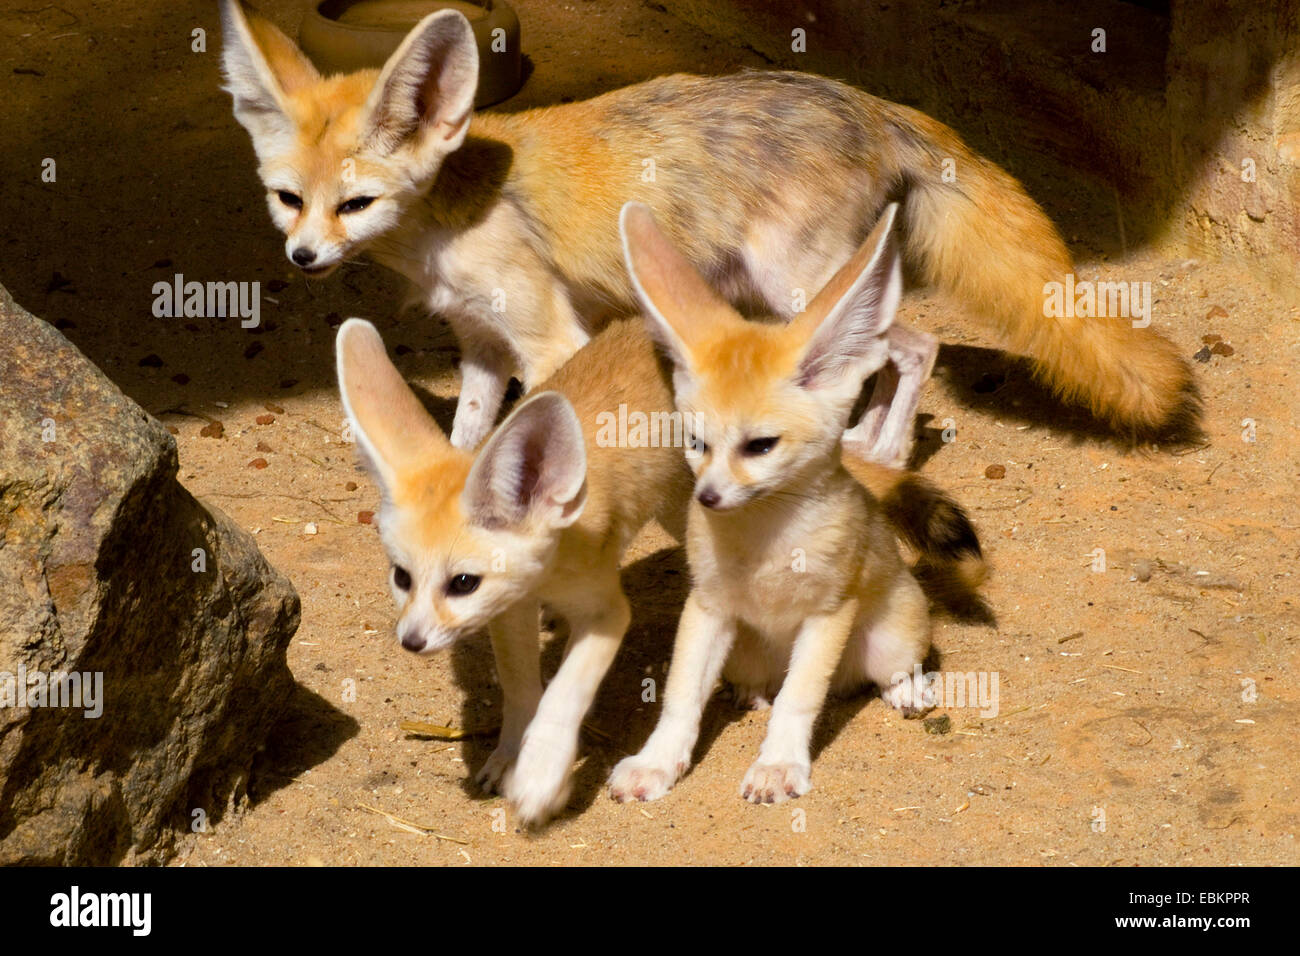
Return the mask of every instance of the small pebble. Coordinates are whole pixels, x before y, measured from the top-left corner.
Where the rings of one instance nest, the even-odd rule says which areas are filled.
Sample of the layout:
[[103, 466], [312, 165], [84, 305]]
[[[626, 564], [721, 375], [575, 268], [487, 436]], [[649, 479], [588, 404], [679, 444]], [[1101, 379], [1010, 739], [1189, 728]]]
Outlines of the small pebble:
[[266, 410], [275, 414], [284, 414], [285, 410], [283, 407], [273, 403], [267, 403], [263, 406]]
[[161, 367], [164, 363], [162, 359], [157, 354], [151, 353], [137, 362], [140, 367], [147, 367], [156, 368]]
[[252, 460], [248, 463], [248, 466], [260, 470], [268, 467], [267, 459], [259, 457]]
[[259, 441], [256, 446], [256, 450], [260, 452], [272, 452], [275, 450], [266, 443], [262, 441]]
[[224, 435], [224, 425], [219, 421], [213, 421], [199, 430], [200, 436], [221, 439]]
[[927, 718], [923, 719], [923, 725], [926, 733], [933, 735], [943, 735], [948, 734], [951, 730], [951, 721], [949, 716], [945, 714], [937, 717]]
[[308, 522], [304, 527], [304, 533], [308, 535], [316, 535], [318, 531], [317, 525], [313, 522]]
[[1216, 318], [1223, 318], [1228, 316], [1228, 311], [1221, 306], [1216, 304], [1209, 311], [1206, 316], [1206, 320], [1212, 320]]
[[269, 414], [257, 415], [254, 422], [259, 425], [271, 425], [275, 420], [274, 416]]
[[359, 524], [368, 525], [372, 524], [374, 513], [375, 512], [368, 510], [358, 512], [357, 519]]
[[985, 477], [989, 479], [1001, 479], [1005, 477], [1006, 473], [1006, 469], [1004, 465], [998, 464], [994, 464], [986, 467], [985, 472]]
[[1223, 356], [1230, 356], [1235, 353], [1233, 347], [1223, 342], [1217, 342], [1211, 348], [1211, 353]]
[[254, 341], [247, 346], [243, 354], [246, 359], [251, 359], [255, 357], [264, 350], [264, 344], [260, 341]]
[[1193, 357], [1197, 362], [1206, 363], [1210, 360], [1211, 354], [1211, 349], [1207, 346], [1195, 353]]
[[190, 377], [184, 373], [178, 373], [172, 377], [172, 381], [179, 385], [185, 385], [189, 383]]
[[345, 490], [351, 491], [355, 491], [358, 487], [357, 483], [352, 481], [345, 482]]

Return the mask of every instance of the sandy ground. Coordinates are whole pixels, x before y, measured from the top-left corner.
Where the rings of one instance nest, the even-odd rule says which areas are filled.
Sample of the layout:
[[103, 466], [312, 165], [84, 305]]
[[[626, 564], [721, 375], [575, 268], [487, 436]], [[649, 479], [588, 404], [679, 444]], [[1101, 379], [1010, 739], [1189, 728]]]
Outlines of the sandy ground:
[[[183, 843], [179, 864], [270, 864], [1239, 864], [1298, 862], [1297, 667], [1300, 452], [1296, 432], [1300, 312], [1262, 293], [1246, 274], [1208, 262], [1170, 261], [1116, 249], [1113, 210], [1101, 210], [1058, 169], [1017, 168], [1068, 235], [1085, 273], [1153, 282], [1156, 322], [1190, 358], [1214, 334], [1232, 347], [1194, 366], [1207, 404], [1205, 447], [1126, 451], [1049, 401], [948, 303], [909, 294], [902, 317], [948, 342], [921, 406], [919, 467], [969, 508], [996, 571], [985, 592], [992, 620], [935, 619], [941, 669], [998, 675], [997, 715], [949, 705], [946, 735], [898, 717], [874, 697], [831, 704], [818, 727], [813, 792], [791, 804], [751, 807], [736, 792], [763, 735], [766, 714], [735, 712], [720, 696], [710, 705], [694, 771], [660, 803], [617, 806], [602, 791], [610, 767], [647, 738], [660, 705], [641, 700], [647, 676], [661, 688], [685, 581], [682, 555], [660, 531], [647, 530], [629, 556], [625, 576], [636, 618], [590, 718], [569, 813], [540, 834], [520, 834], [498, 798], [478, 796], [469, 779], [491, 750], [491, 734], [457, 742], [413, 737], [398, 728], [407, 719], [490, 732], [500, 711], [486, 639], [430, 660], [398, 647], [378, 535], [357, 516], [376, 507], [376, 490], [340, 437], [342, 415], [333, 384], [332, 331], [344, 316], [360, 314], [377, 322], [405, 374], [429, 390], [445, 425], [456, 393], [455, 342], [440, 321], [398, 311], [401, 287], [377, 266], [354, 265], [322, 283], [307, 283], [287, 262], [263, 206], [248, 142], [218, 88], [216, 11], [199, 2], [96, 5], [65, 0], [58, 5], [0, 11], [0, 47], [6, 108], [0, 278], [22, 304], [57, 325], [132, 396], [176, 430], [184, 484], [247, 527], [303, 596], [302, 624], [288, 654], [299, 688], [239, 808], [206, 808], [214, 825]], [[535, 73], [508, 109], [578, 97], [676, 69], [717, 72], [763, 63], [638, 2], [555, 4], [518, 2]], [[154, 318], [152, 284], [180, 272], [189, 280], [261, 280], [264, 327], [247, 332], [234, 320]], [[264, 4], [290, 29], [302, 5]], [[207, 52], [190, 50], [194, 28], [207, 28]], [[57, 160], [57, 182], [41, 182], [43, 158]], [[435, 831], [413, 833], [367, 807]], [[549, 640], [545, 659], [553, 670], [561, 648]], [[216, 419], [222, 437], [201, 434]]]

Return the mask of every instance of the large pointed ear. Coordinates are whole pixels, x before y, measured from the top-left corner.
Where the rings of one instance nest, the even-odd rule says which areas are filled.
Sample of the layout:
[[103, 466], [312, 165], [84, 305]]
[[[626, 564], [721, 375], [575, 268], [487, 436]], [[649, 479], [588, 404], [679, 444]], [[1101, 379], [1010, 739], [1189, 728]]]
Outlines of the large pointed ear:
[[806, 312], [793, 320], [792, 329], [806, 331], [808, 340], [798, 366], [797, 381], [803, 387], [813, 389], [830, 387], [845, 382], [855, 389], [887, 360], [887, 347], [883, 336], [894, 320], [902, 290], [901, 260], [892, 232], [898, 206], [892, 202], [861, 247], [809, 304]]
[[296, 45], [275, 26], [263, 18], [246, 14], [239, 0], [222, 0], [220, 11], [224, 38], [222, 60], [226, 81], [225, 89], [234, 97], [234, 116], [249, 132], [259, 159], [263, 160], [283, 146], [284, 140], [293, 135], [293, 123], [287, 112], [286, 95], [320, 80], [318, 72]]
[[628, 202], [621, 208], [620, 227], [625, 259], [635, 293], [645, 311], [651, 333], [663, 347], [679, 370], [691, 371], [691, 341], [710, 324], [732, 313], [730, 309], [659, 227], [650, 208], [642, 203]]
[[379, 332], [368, 321], [352, 318], [343, 323], [336, 336], [337, 367], [341, 399], [355, 438], [371, 471], [380, 483], [386, 497], [390, 495], [396, 478], [401, 471], [426, 465], [431, 458], [451, 451], [451, 444], [390, 360]]
[[414, 27], [386, 63], [365, 105], [365, 115], [368, 147], [385, 156], [402, 147], [408, 148], [427, 176], [435, 173], [443, 158], [461, 146], [470, 125], [478, 79], [478, 50], [472, 28], [464, 15], [454, 10], [443, 10], [426, 17]]
[[509, 415], [480, 451], [468, 476], [462, 498], [465, 511], [475, 523], [489, 527], [514, 525], [536, 517], [552, 527], [565, 527], [579, 519], [586, 502], [586, 449], [581, 425], [571, 404], [558, 392], [541, 392], [527, 399]]

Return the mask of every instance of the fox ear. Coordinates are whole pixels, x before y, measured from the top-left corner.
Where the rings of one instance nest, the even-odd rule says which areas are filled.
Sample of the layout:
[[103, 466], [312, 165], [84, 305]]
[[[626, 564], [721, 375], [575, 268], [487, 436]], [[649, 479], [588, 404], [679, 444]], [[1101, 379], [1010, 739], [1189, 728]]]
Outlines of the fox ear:
[[731, 313], [730, 309], [659, 227], [650, 208], [642, 203], [628, 202], [621, 208], [620, 230], [627, 267], [636, 296], [644, 308], [651, 333], [664, 348], [679, 370], [691, 370], [691, 340], [711, 322]]
[[824, 388], [847, 382], [856, 393], [864, 379], [885, 364], [888, 353], [884, 335], [894, 320], [902, 289], [901, 260], [891, 232], [898, 207], [892, 202], [861, 247], [809, 304], [807, 310], [791, 322], [792, 333], [808, 335], [795, 378], [802, 387], [813, 389]]
[[468, 20], [456, 10], [443, 10], [426, 17], [411, 31], [387, 61], [365, 107], [369, 146], [384, 156], [409, 143], [416, 159], [424, 160], [427, 175], [432, 175], [443, 158], [463, 144], [472, 116], [478, 78], [478, 47]]
[[509, 415], [481, 450], [470, 471], [462, 497], [465, 510], [477, 524], [490, 527], [515, 524], [535, 516], [554, 528], [569, 526], [580, 517], [586, 502], [586, 451], [581, 425], [571, 404], [558, 392], [543, 392], [527, 399]]
[[293, 123], [286, 110], [285, 95], [320, 80], [319, 73], [297, 46], [274, 25], [261, 17], [247, 16], [239, 0], [222, 0], [220, 11], [224, 38], [222, 61], [227, 82], [225, 88], [234, 97], [234, 115], [249, 132], [260, 160], [279, 148], [279, 141], [293, 133]]
[[402, 470], [427, 464], [430, 458], [450, 451], [451, 447], [444, 434], [389, 359], [379, 333], [370, 322], [354, 318], [343, 323], [336, 336], [337, 371], [342, 402], [356, 440], [370, 469], [381, 485], [386, 498], [391, 493], [396, 477]]

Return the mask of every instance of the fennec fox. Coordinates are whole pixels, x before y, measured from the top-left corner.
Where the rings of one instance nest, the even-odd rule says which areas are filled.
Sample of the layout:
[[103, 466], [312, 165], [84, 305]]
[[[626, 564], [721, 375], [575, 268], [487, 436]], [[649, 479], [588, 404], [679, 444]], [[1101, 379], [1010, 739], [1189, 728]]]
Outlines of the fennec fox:
[[[901, 199], [904, 253], [920, 277], [949, 291], [1009, 349], [1030, 357], [1039, 377], [1066, 401], [1082, 403], [1124, 435], [1173, 438], [1193, 428], [1199, 406], [1189, 368], [1170, 341], [1123, 318], [1045, 317], [1044, 288], [1072, 271], [1070, 256], [1052, 224], [1010, 175], [968, 149], [950, 129], [922, 114], [820, 76], [789, 72], [749, 72], [717, 77], [669, 75], [577, 103], [507, 114], [472, 114], [479, 58], [470, 26], [460, 13], [445, 10], [421, 20], [381, 69], [323, 78], [291, 40], [264, 19], [246, 16], [237, 0], [222, 0], [223, 64], [237, 119], [251, 134], [273, 221], [286, 235], [286, 255], [309, 275], [323, 276], [360, 251], [411, 279], [424, 306], [449, 320], [462, 348], [462, 385], [450, 440], [458, 448], [474, 448], [491, 429], [512, 373], [533, 390], [585, 343], [607, 314], [636, 308], [618, 242], [618, 211], [628, 199], [650, 204], [672, 240], [730, 303], [790, 319], [802, 309], [803, 291], [821, 288], [851, 255], [890, 199]], [[886, 333], [890, 355], [857, 438], [877, 460], [900, 465], [907, 457], [914, 411], [938, 344], [929, 336], [894, 325]], [[945, 159], [955, 162], [956, 180], [944, 182]]]
[[[486, 790], [502, 790], [523, 822], [540, 824], [563, 809], [581, 721], [626, 629], [629, 609], [619, 584], [619, 559], [634, 533], [652, 517], [682, 541], [691, 483], [682, 448], [686, 439], [653, 345], [642, 320], [616, 320], [510, 414], [477, 454], [452, 447], [391, 363], [375, 328], [355, 318], [341, 326], [336, 340], [341, 398], [364, 458], [384, 497], [378, 524], [392, 565], [390, 581], [400, 612], [396, 630], [405, 648], [429, 654], [487, 627], [505, 700], [500, 743], [477, 777]], [[918, 476], [864, 461], [853, 461], [854, 474], [881, 500], [898, 533], [935, 566], [952, 570], [961, 587], [974, 586], [985, 572], [976, 533], [959, 506]], [[541, 601], [570, 620], [571, 637], [564, 663], [543, 694], [539, 675], [537, 613]], [[631, 437], [619, 447], [609, 421], [622, 403], [648, 417], [662, 414], [658, 442], [647, 446]]]
[[[361, 450], [383, 493], [378, 527], [392, 564], [391, 587], [400, 608], [397, 630], [403, 647], [423, 654], [443, 650], [461, 638], [487, 627], [505, 700], [500, 743], [477, 777], [486, 790], [501, 790], [523, 823], [535, 825], [557, 814], [565, 804], [582, 721], [629, 625], [629, 607], [620, 584], [620, 557], [634, 536], [653, 516], [680, 539], [691, 481], [681, 447], [619, 447], [597, 440], [601, 415], [626, 403], [630, 409], [673, 417], [670, 388], [642, 322], [625, 320], [612, 324], [505, 419], [477, 453], [454, 448], [391, 363], [377, 330], [367, 322], [351, 318], [341, 326], [336, 341], [341, 398]], [[540, 601], [567, 619], [572, 630], [562, 665], [543, 693], [539, 670], [538, 614]]]
[[899, 256], [890, 234], [898, 207], [891, 203], [864, 245], [790, 324], [748, 322], [721, 301], [657, 227], [648, 207], [629, 203], [621, 218], [629, 268], [653, 332], [673, 362], [676, 406], [695, 426], [695, 496], [688, 511], [687, 546], [693, 584], [677, 631], [661, 719], [641, 752], [615, 766], [608, 785], [615, 800], [663, 797], [689, 765], [703, 709], [720, 672], [733, 686], [738, 700], [761, 706], [772, 700], [769, 728], [757, 758], [741, 782], [741, 795], [752, 802], [779, 802], [810, 790], [810, 732], [827, 696], [877, 684], [885, 702], [907, 714], [924, 709], [910, 676], [931, 645], [927, 599], [899, 555], [897, 542], [877, 503], [841, 462], [841, 434], [864, 379], [888, 360], [884, 337], [902, 293]]

